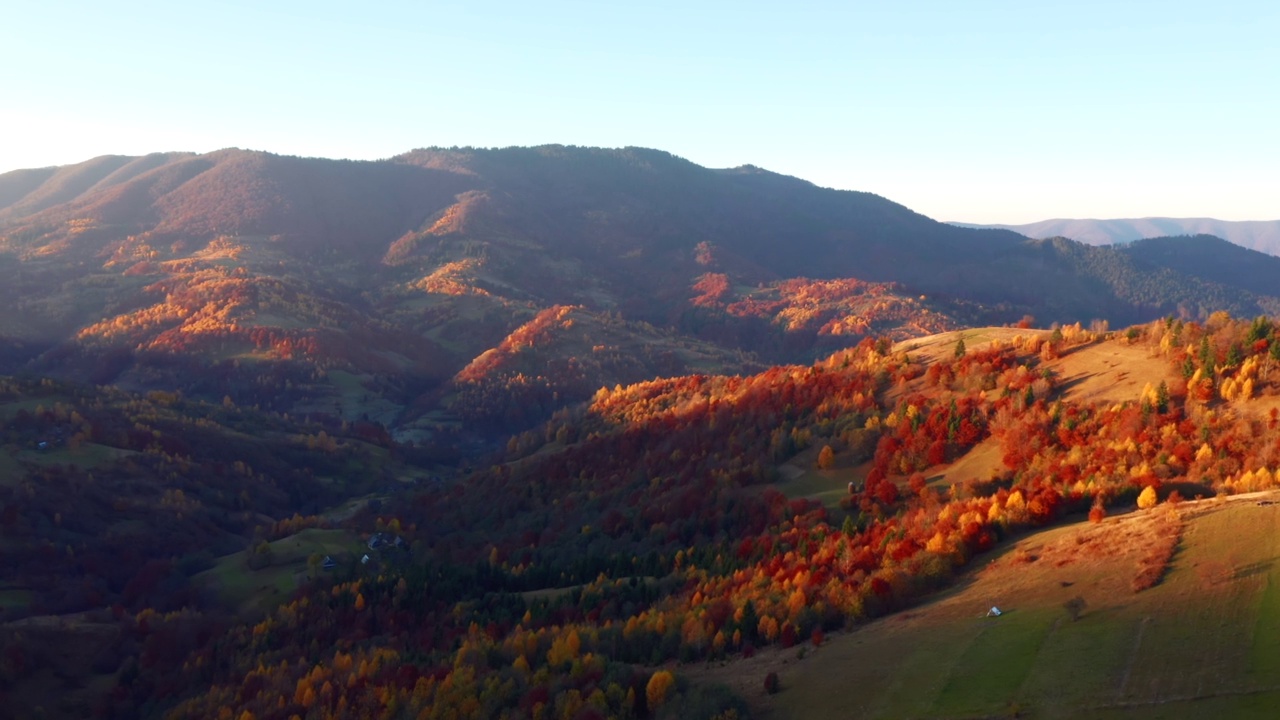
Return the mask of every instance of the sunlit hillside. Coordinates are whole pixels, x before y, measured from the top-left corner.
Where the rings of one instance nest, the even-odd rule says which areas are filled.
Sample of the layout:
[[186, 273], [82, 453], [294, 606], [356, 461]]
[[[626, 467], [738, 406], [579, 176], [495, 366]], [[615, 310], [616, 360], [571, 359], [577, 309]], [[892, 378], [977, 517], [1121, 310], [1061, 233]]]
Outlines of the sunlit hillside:
[[[767, 363], [807, 362], [870, 337], [905, 338], [994, 321], [1008, 324], [1031, 314], [1041, 323], [1103, 320], [1121, 324], [1173, 313], [1191, 319], [1222, 309], [1249, 316], [1279, 306], [1252, 260], [1212, 244], [1174, 239], [1119, 251], [1062, 241], [1036, 242], [1002, 231], [967, 230], [941, 224], [873, 194], [830, 191], [755, 167], [710, 170], [657, 150], [548, 147], [539, 148], [418, 150], [381, 162], [332, 161], [229, 149], [202, 155], [109, 156], [62, 168], [8, 173], [0, 181], [0, 301], [13, 310], [0, 319], [0, 370], [31, 370], [77, 381], [183, 393], [215, 402], [228, 395], [238, 403], [351, 419], [374, 417], [406, 438], [438, 437], [474, 414], [449, 385], [456, 376], [517, 391], [501, 398], [482, 388], [480, 406], [526, 406], [499, 426], [524, 430], [597, 388], [691, 370], [743, 372], [749, 357]], [[574, 354], [581, 373], [569, 392], [539, 380], [550, 395], [530, 405], [518, 384], [473, 377], [505, 352], [503, 342], [545, 312], [566, 305], [592, 317], [622, 318], [622, 325], [583, 324]], [[643, 348], [630, 370], [599, 361], [594, 347]], [[546, 360], [517, 370], [529, 378], [546, 374], [563, 347], [538, 348]], [[287, 378], [286, 392], [261, 392], [266, 377]], [[1214, 262], [1177, 260], [1195, 252]]]
[[[1229, 526], [1264, 534], [1269, 510], [1228, 498], [1280, 486], [1280, 346], [1266, 261], [1212, 238], [1164, 238], [1115, 249], [946, 226], [870, 193], [835, 191], [752, 167], [713, 171], [659, 151], [554, 147], [418, 150], [381, 162], [340, 162], [243, 151], [100, 158], [75, 166], [0, 175], [0, 338], [0, 554], [10, 572], [0, 583], [0, 702], [24, 717], [262, 718], [383, 717], [749, 718], [846, 712], [885, 717], [1058, 716], [1204, 707], [1243, 712], [1269, 692], [1267, 655], [1251, 639], [1266, 631], [1263, 549], [1209, 565]], [[1174, 678], [1166, 660], [1179, 644], [1208, 647], [1223, 662]], [[1053, 684], [1084, 648], [1105, 635], [1098, 666], [1068, 688]], [[863, 689], [853, 705], [828, 705], [823, 698], [850, 684]], [[1229, 611], [1213, 627], [1193, 588]], [[1018, 662], [997, 670], [1006, 636]]]

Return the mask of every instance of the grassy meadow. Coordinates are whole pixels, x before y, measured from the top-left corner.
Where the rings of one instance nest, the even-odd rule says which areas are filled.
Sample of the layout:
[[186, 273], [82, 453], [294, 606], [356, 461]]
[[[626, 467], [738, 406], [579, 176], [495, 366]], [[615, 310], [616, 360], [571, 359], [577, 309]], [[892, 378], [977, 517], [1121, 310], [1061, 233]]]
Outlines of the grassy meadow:
[[[1028, 535], [979, 563], [950, 589], [926, 603], [829, 638], [820, 646], [764, 651], [753, 658], [704, 669], [694, 674], [735, 686], [764, 718], [1092, 718], [1275, 717], [1280, 701], [1280, 535], [1280, 504], [1260, 504], [1259, 496], [1243, 496], [1224, 501], [1201, 501], [1108, 518], [1099, 524], [1079, 523]], [[1134, 590], [1151, 548], [1179, 520], [1182, 535], [1160, 583], [1138, 592]], [[782, 689], [778, 695], [764, 695], [763, 676], [778, 671]], [[1085, 601], [1075, 620], [1065, 605], [1075, 597]], [[984, 616], [993, 604], [1005, 611], [1001, 617]]]
[[255, 570], [250, 568], [244, 551], [220, 557], [213, 567], [196, 576], [195, 582], [215, 592], [223, 605], [246, 615], [256, 615], [268, 611], [287, 599], [309, 572], [322, 570], [309, 567], [308, 559], [312, 554], [331, 555], [337, 560], [361, 556], [364, 546], [347, 530], [308, 529], [271, 543], [271, 565]]

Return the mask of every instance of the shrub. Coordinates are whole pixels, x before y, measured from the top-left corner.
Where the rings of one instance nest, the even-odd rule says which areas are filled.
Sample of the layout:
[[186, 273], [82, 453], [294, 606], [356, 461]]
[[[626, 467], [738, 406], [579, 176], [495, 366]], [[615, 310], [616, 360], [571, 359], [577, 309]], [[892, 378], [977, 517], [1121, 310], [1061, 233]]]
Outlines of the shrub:
[[780, 641], [783, 648], [789, 648], [795, 645], [797, 640], [795, 626], [788, 622], [783, 625]]
[[1077, 596], [1067, 601], [1063, 605], [1064, 609], [1073, 622], [1078, 620], [1087, 604], [1082, 596]]
[[777, 672], [771, 671], [766, 676], [764, 680], [764, 688], [767, 694], [776, 694], [780, 689], [780, 682]]

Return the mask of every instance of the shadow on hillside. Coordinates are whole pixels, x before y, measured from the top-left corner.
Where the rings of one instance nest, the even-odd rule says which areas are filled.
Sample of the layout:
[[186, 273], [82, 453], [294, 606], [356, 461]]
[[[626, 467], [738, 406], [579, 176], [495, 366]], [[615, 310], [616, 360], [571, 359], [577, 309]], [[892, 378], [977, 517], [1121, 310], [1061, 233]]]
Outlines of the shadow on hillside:
[[[1118, 604], [1093, 607], [1086, 605], [1076, 621], [1080, 622], [1091, 621], [1100, 621], [1105, 623], [1114, 620], [1119, 620], [1123, 618], [1124, 614], [1133, 603], [1121, 600]], [[1108, 601], [1113, 601], [1114, 599], [1108, 597]]]
[[1058, 383], [1055, 389], [1059, 397], [1063, 396], [1068, 393], [1071, 389], [1078, 386], [1087, 380], [1097, 375], [1097, 373], [1081, 373], [1069, 377]]
[[[950, 598], [963, 592], [978, 581], [980, 573], [988, 566], [996, 563], [1015, 550], [1020, 540], [1051, 528], [1045, 527], [1034, 527], [1011, 533], [1002, 538], [994, 548], [973, 558], [953, 575], [950, 582], [932, 592], [927, 593], [915, 599], [915, 601], [900, 607], [888, 614], [906, 619], [912, 616], [911, 611], [920, 607]], [[1014, 610], [1001, 607], [1002, 614], [1006, 614]], [[987, 607], [979, 608], [984, 614], [991, 604], [987, 602]]]
[[1251, 563], [1238, 567], [1232, 578], [1237, 580], [1264, 574], [1269, 573], [1275, 564], [1275, 558]]
[[1185, 500], [1193, 500], [1216, 497], [1217, 493], [1210, 487], [1203, 484], [1185, 480], [1173, 481], [1164, 483], [1162, 487], [1162, 496], [1166, 497], [1173, 492], [1177, 492]]
[[1067, 348], [1058, 349], [1057, 358], [1065, 358], [1084, 350], [1098, 346], [1100, 343], [1096, 341], [1071, 346]]

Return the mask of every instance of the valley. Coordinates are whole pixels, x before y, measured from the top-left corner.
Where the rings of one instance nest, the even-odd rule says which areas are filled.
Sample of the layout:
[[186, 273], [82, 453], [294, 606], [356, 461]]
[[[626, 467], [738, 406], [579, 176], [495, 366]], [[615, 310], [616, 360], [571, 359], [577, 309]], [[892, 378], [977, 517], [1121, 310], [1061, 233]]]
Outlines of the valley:
[[873, 194], [831, 190], [749, 166], [712, 170], [655, 150], [550, 147], [421, 149], [378, 162], [332, 161], [236, 150], [105, 158], [46, 171], [0, 175], [0, 296], [13, 309], [0, 322], [0, 699], [44, 717], [252, 718], [1091, 717], [1260, 712], [1278, 691], [1269, 649], [1275, 488], [1280, 487], [1280, 336], [1268, 262], [1214, 238], [1157, 238], [1114, 249], [943, 225]]

